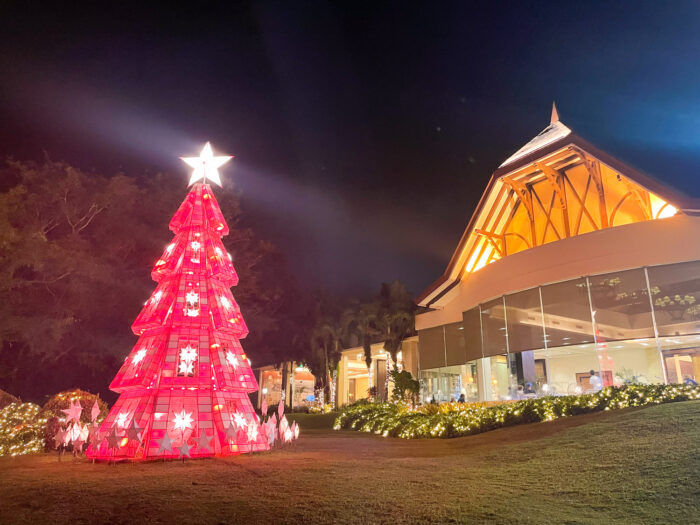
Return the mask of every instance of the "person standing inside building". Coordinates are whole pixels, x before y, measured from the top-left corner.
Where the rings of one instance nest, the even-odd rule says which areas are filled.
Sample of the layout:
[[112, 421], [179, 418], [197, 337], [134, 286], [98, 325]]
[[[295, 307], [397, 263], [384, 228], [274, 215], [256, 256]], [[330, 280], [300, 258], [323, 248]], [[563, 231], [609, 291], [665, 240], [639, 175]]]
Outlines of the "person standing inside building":
[[590, 370], [589, 384], [593, 392], [597, 392], [601, 390], [603, 386], [601, 378], [597, 374], [594, 370]]

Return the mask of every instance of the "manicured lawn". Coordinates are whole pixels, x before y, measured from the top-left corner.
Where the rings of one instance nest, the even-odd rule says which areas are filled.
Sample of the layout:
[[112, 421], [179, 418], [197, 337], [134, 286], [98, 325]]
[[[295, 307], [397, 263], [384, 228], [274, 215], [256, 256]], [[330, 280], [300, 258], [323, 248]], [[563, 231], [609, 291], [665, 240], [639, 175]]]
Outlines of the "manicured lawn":
[[0, 459], [0, 523], [214, 523], [487, 523], [697, 523], [700, 512], [700, 402], [693, 401], [566, 418], [546, 423], [519, 426], [452, 440], [399, 440], [349, 431], [307, 430], [296, 446], [270, 453], [228, 459], [110, 466], [68, 459], [58, 463], [55, 455]]

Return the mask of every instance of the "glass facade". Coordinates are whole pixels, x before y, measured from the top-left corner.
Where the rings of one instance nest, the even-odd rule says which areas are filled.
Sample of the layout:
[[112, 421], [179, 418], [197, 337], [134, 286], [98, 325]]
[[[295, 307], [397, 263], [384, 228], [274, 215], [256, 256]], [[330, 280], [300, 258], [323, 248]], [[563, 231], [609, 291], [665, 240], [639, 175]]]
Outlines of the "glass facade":
[[484, 303], [464, 312], [462, 322], [419, 331], [420, 376], [423, 402], [506, 400], [548, 395], [578, 394], [597, 390], [605, 386], [629, 383], [700, 382], [700, 261], [629, 270], [574, 279], [513, 293]]

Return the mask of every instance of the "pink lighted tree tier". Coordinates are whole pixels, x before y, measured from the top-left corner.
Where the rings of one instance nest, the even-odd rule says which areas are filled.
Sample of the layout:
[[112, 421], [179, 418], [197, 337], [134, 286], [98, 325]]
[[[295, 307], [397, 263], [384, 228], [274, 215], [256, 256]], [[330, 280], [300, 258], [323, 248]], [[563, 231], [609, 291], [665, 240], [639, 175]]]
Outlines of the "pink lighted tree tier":
[[121, 395], [100, 427], [100, 432], [88, 450], [88, 456], [100, 459], [149, 459], [186, 456], [201, 457], [267, 450], [268, 445], [248, 396], [259, 388], [240, 342], [247, 335], [248, 330], [230, 290], [239, 280], [221, 239], [229, 230], [209, 184], [196, 183], [169, 223], [175, 236], [153, 268], [152, 276], [158, 285], [131, 327], [139, 339], [109, 387]]

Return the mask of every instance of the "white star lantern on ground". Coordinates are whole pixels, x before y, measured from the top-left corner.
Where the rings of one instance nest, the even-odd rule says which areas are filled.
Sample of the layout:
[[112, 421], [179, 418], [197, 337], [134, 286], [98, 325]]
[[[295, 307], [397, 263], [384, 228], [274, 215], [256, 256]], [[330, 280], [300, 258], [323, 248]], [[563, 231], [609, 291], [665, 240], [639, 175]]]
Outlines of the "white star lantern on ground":
[[59, 429], [53, 437], [55, 444], [56, 448], [57, 448], [64, 443], [65, 439], [67, 433], [59, 428]]
[[214, 156], [210, 143], [207, 142], [202, 151], [199, 157], [181, 157], [182, 160], [194, 169], [188, 185], [191, 185], [201, 179], [206, 182], [207, 178], [221, 187], [221, 183], [218, 168], [225, 164], [233, 158], [232, 156]]
[[99, 415], [100, 415], [100, 408], [98, 403], [96, 399], [91, 410], [91, 421], [94, 423]]
[[159, 447], [155, 455], [159, 455], [164, 452], [168, 452], [172, 453], [173, 446], [172, 445], [172, 441], [169, 436], [168, 432], [166, 431], [161, 439], [157, 441]]
[[82, 407], [79, 401], [75, 401], [71, 400], [70, 405], [68, 409], [61, 409], [66, 414], [67, 418], [67, 422], [74, 421], [78, 422], [80, 420], [80, 416], [82, 411]]
[[253, 442], [257, 440], [258, 432], [258, 425], [254, 422], [251, 421], [248, 426], [247, 437], [250, 442]]
[[235, 440], [237, 436], [237, 432], [236, 427], [232, 421], [226, 429], [226, 435], [227, 439], [234, 440]]
[[126, 430], [125, 436], [130, 440], [135, 440], [141, 443], [141, 435], [143, 428], [138, 426], [136, 423], [135, 418], [132, 418], [130, 426]]
[[211, 447], [212, 437], [207, 436], [205, 431], [202, 429], [200, 435], [195, 441], [199, 453], [203, 453], [206, 451], [210, 451]]
[[116, 426], [113, 426], [111, 432], [106, 436], [108, 447], [107, 445], [108, 450], [119, 449], [120, 447], [121, 437], [117, 435]]
[[177, 447], [179, 451], [179, 457], [184, 459], [185, 456], [191, 458], [190, 454], [191, 446], [186, 443], [188, 442], [184, 441], [180, 447]]

